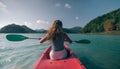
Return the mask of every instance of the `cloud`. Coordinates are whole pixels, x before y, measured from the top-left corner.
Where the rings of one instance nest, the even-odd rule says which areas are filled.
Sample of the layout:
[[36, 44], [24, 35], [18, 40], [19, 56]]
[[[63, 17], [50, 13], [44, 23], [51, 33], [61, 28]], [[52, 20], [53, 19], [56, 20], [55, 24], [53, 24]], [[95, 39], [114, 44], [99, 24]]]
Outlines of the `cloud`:
[[48, 21], [41, 20], [37, 20], [36, 23], [38, 24], [38, 28], [42, 28], [47, 29], [49, 28], [50, 24]]
[[35, 21], [37, 22], [31, 22], [25, 21], [24, 24], [25, 25], [33, 29], [48, 29], [50, 25], [48, 21], [40, 20], [41, 19], [37, 20]]
[[80, 18], [77, 16], [74, 18], [77, 20]]
[[63, 6], [66, 8], [71, 8], [71, 5], [67, 3]]
[[28, 27], [32, 27], [33, 24], [30, 22], [25, 21], [24, 24], [25, 25], [30, 26]]
[[69, 10], [72, 6], [71, 5], [67, 3], [63, 4], [59, 3], [57, 3], [56, 2], [55, 7], [62, 7], [69, 8]]
[[37, 20], [36, 23], [47, 24], [48, 24], [48, 21], [41, 20]]
[[4, 12], [8, 12], [7, 7], [4, 3], [0, 2], [0, 11]]

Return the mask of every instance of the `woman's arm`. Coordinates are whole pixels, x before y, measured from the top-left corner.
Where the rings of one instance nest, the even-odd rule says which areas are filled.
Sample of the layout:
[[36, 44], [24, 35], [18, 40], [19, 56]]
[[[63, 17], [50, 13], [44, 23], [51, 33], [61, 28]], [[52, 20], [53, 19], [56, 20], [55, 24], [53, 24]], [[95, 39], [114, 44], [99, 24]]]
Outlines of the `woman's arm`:
[[44, 36], [44, 37], [40, 39], [40, 43], [42, 43], [46, 41], [47, 39], [47, 35]]
[[64, 39], [70, 43], [72, 43], [72, 40], [70, 39], [66, 33], [64, 33]]

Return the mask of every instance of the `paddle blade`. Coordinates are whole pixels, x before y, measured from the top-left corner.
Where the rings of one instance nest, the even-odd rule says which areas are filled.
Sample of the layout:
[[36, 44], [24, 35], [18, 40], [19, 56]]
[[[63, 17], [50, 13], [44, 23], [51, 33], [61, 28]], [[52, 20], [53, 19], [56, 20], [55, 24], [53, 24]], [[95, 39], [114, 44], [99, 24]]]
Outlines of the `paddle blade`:
[[26, 39], [27, 39], [29, 38], [21, 35], [17, 35], [11, 34], [12, 35], [8, 35], [6, 36], [7, 40], [12, 41], [22, 41]]
[[90, 41], [86, 39], [81, 39], [83, 40], [75, 41], [73, 42], [79, 43], [88, 44], [92, 43]]

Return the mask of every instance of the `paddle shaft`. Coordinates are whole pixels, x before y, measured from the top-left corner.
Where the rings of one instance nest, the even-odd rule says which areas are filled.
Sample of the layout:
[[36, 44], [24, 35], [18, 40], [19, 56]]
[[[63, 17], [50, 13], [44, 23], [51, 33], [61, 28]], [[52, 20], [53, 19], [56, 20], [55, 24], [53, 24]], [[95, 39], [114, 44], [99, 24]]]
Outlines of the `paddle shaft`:
[[[6, 36], [7, 40], [12, 41], [22, 41], [28, 39], [35, 39], [40, 40], [42, 38], [31, 38], [21, 35], [9, 34], [11, 35], [8, 35]], [[78, 43], [87, 44], [92, 43], [90, 41], [86, 39], [81, 39], [83, 40], [74, 41], [72, 42]]]
[[35, 39], [40, 40], [42, 38], [27, 38], [30, 39]]

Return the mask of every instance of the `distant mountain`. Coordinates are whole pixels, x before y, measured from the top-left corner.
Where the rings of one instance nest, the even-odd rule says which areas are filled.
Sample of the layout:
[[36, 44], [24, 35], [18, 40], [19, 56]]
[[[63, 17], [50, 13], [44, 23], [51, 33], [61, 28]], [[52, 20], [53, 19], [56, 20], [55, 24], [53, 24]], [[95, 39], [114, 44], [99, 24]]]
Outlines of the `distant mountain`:
[[80, 33], [80, 30], [83, 28], [79, 27], [75, 27], [71, 28], [63, 28], [63, 31], [69, 33]]
[[10, 25], [4, 26], [4, 27], [0, 29], [0, 33], [35, 33], [37, 32], [33, 30], [24, 25], [20, 26], [21, 25], [11, 24]]
[[[22, 25], [10, 24], [11, 25], [4, 26], [4, 27], [0, 29], [0, 33], [46, 33], [47, 31], [48, 30], [41, 29], [37, 30], [33, 30], [30, 28], [24, 25]], [[81, 27], [75, 27], [71, 28], [67, 29], [69, 28], [63, 28], [63, 31], [69, 33], [80, 33], [80, 31]]]
[[108, 32], [113, 31], [120, 31], [120, 8], [116, 10], [111, 12], [98, 17], [90, 21], [81, 31], [83, 33], [91, 33], [102, 32], [106, 32], [110, 31]]
[[34, 30], [38, 33], [46, 33], [48, 31], [44, 29], [36, 29], [38, 30]]
[[[81, 27], [75, 27], [71, 28], [63, 28], [63, 31], [67, 33], [80, 33]], [[46, 33], [47, 31], [48, 30], [41, 29], [39, 30], [34, 30], [37, 32], [42, 33]]]

